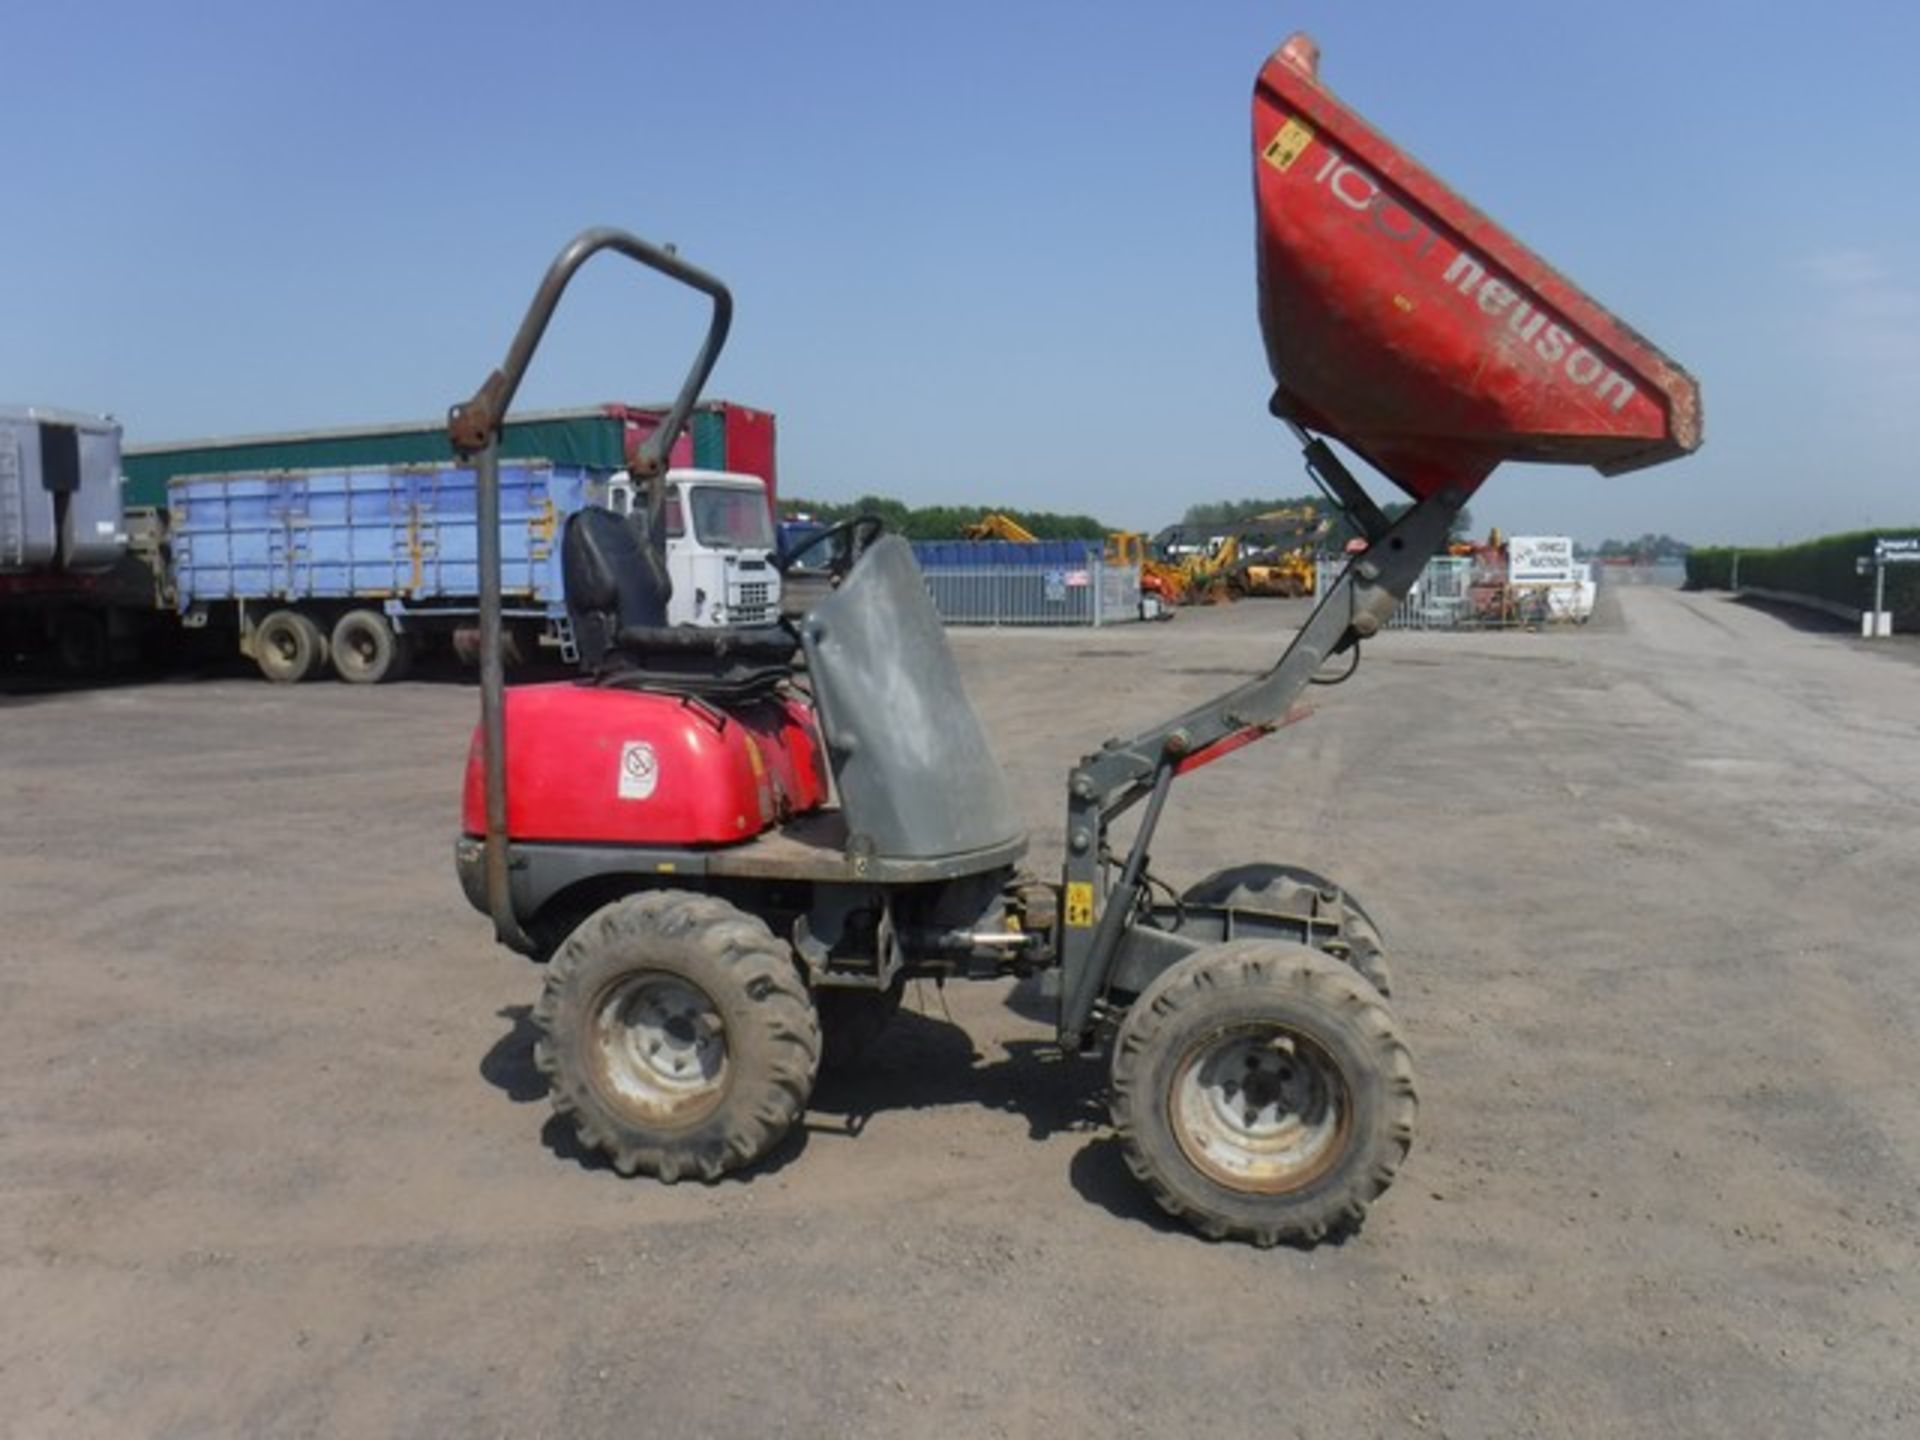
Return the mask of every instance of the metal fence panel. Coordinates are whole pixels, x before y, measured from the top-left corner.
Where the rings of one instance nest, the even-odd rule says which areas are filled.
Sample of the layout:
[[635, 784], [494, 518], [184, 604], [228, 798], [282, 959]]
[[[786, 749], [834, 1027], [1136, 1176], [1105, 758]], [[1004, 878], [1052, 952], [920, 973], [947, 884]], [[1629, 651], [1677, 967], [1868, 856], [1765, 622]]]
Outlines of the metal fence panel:
[[[1525, 627], [1576, 622], [1586, 617], [1575, 586], [1510, 585], [1500, 574], [1476, 574], [1476, 560], [1466, 556], [1438, 556], [1429, 561], [1418, 581], [1396, 608], [1386, 624], [1389, 629], [1433, 630]], [[1317, 566], [1318, 593], [1324, 594], [1346, 568], [1345, 559], [1322, 559]]]
[[1419, 579], [1389, 621], [1389, 628], [1418, 629], [1457, 629], [1470, 618], [1472, 562], [1468, 557], [1439, 556], [1430, 560]]
[[1087, 564], [1067, 567], [1011, 566], [923, 567], [929, 594], [944, 622], [951, 625], [1095, 626], [1138, 618], [1139, 592], [1138, 567], [1106, 565], [1093, 559]]
[[1096, 623], [1106, 624], [1139, 619], [1141, 600], [1141, 571], [1137, 565], [1101, 565], [1096, 566], [1099, 612]]

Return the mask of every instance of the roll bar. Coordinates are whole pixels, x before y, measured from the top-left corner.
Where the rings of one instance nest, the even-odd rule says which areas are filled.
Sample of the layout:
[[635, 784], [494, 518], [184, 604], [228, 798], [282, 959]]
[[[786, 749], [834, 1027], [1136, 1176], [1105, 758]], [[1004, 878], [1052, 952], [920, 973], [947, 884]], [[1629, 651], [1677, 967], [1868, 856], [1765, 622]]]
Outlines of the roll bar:
[[671, 447], [685, 427], [725, 343], [732, 317], [732, 297], [722, 281], [680, 259], [670, 248], [658, 247], [620, 229], [601, 227], [582, 231], [561, 250], [546, 272], [499, 368], [492, 371], [470, 399], [450, 407], [447, 429], [454, 452], [475, 464], [479, 575], [481, 707], [485, 793], [484, 877], [489, 911], [499, 940], [520, 950], [531, 946], [513, 913], [508, 884], [506, 845], [507, 805], [505, 762], [504, 679], [501, 652], [501, 563], [498, 440], [507, 414], [563, 294], [579, 269], [598, 252], [612, 250], [708, 296], [713, 301], [706, 336], [664, 421], [644, 442], [628, 470], [648, 486], [648, 535], [652, 561], [665, 577], [665, 472]]

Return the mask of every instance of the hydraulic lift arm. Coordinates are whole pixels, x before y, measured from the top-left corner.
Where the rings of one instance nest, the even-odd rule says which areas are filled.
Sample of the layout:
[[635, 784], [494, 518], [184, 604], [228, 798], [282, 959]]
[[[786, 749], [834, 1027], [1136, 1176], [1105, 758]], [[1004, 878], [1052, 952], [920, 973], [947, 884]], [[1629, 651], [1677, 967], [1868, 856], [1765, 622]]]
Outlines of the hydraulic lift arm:
[[[1385, 529], [1328, 590], [1276, 664], [1265, 673], [1130, 740], [1113, 740], [1081, 761], [1069, 777], [1065, 873], [1060, 949], [1063, 976], [1059, 1036], [1072, 1048], [1084, 1043], [1141, 898], [1151, 840], [1175, 777], [1272, 733], [1329, 658], [1379, 631], [1418, 578], [1428, 560], [1442, 548], [1467, 495], [1451, 489], [1419, 501]], [[1117, 880], [1107, 886], [1108, 828], [1117, 817], [1143, 798], [1148, 804]]]

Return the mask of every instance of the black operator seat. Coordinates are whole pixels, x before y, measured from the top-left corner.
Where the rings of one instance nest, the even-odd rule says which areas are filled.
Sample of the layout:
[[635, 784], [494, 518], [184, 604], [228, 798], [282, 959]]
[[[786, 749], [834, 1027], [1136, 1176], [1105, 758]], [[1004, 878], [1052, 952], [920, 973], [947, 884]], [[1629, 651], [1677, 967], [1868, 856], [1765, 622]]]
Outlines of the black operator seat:
[[584, 669], [601, 684], [723, 697], [767, 691], [790, 677], [799, 641], [786, 627], [702, 627], [669, 625], [666, 616], [672, 581], [646, 540], [644, 514], [623, 515], [591, 505], [570, 515], [563, 534], [561, 559], [567, 607]]
[[867, 549], [842, 585], [814, 607], [801, 626], [812, 689], [852, 846], [883, 859], [938, 859], [1001, 846], [1025, 836], [1007, 783], [963, 686], [947, 638], [908, 543], [890, 534]]

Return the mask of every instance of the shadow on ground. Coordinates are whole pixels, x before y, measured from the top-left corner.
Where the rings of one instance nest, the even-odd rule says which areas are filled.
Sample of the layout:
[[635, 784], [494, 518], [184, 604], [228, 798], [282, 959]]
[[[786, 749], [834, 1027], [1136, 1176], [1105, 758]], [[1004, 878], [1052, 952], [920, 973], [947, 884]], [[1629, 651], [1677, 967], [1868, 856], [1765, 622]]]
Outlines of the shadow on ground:
[[[236, 655], [121, 664], [100, 673], [67, 673], [49, 664], [0, 659], [0, 708], [97, 690], [120, 690], [241, 680], [269, 687], [251, 660]], [[388, 682], [390, 686], [404, 687], [416, 685], [478, 688], [477, 670], [448, 655], [435, 655], [418, 660], [402, 679]], [[573, 678], [579, 671], [555, 659], [543, 659], [514, 666], [510, 672], [510, 683], [529, 683]], [[344, 684], [329, 671], [311, 685]]]
[[1092, 1139], [1075, 1153], [1069, 1166], [1069, 1180], [1077, 1194], [1119, 1219], [1140, 1223], [1164, 1233], [1200, 1238], [1160, 1207], [1126, 1164], [1123, 1141], [1110, 1134]]
[[1796, 630], [1804, 632], [1858, 637], [1859, 622], [1849, 623], [1837, 616], [1818, 610], [1742, 594], [1733, 597], [1737, 603], [1776, 619]]
[[531, 1019], [531, 1005], [506, 1006], [495, 1013], [511, 1027], [489, 1049], [480, 1062], [480, 1075], [515, 1103], [526, 1104], [545, 1099], [550, 1088], [535, 1064], [533, 1050], [538, 1032]]
[[968, 1105], [1020, 1115], [1034, 1140], [1105, 1124], [1102, 1066], [1063, 1056], [1050, 1039], [1020, 1039], [1005, 1041], [1001, 1058], [983, 1058], [963, 1029], [948, 1020], [903, 1010], [859, 1063], [821, 1077], [811, 1107], [817, 1116], [840, 1118], [849, 1132], [856, 1134], [872, 1116], [888, 1112]]
[[0, 659], [0, 706], [13, 706], [64, 697], [75, 693], [99, 690], [130, 690], [156, 686], [189, 684], [258, 676], [258, 672], [249, 661], [236, 657], [194, 660], [190, 662], [130, 664], [95, 673], [67, 673], [50, 665]]

